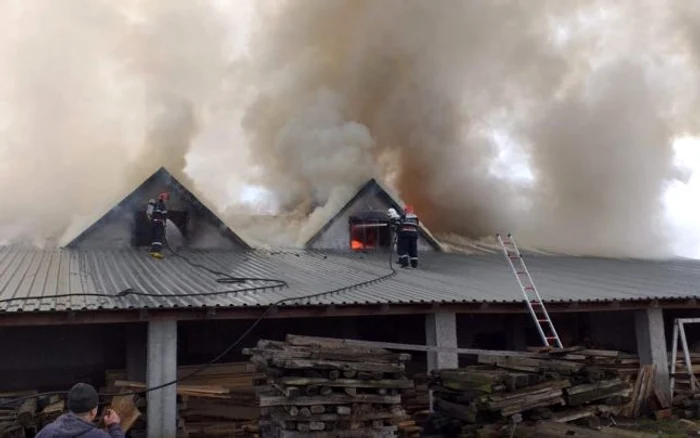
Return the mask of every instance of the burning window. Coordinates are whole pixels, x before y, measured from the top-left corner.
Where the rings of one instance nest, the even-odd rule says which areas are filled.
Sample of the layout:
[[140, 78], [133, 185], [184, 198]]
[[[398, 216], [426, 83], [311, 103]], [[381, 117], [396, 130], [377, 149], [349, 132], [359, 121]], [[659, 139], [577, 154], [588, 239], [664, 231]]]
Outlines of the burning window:
[[372, 250], [382, 248], [387, 249], [391, 248], [392, 242], [392, 234], [386, 214], [378, 212], [367, 212], [355, 216], [351, 216], [349, 220], [349, 239], [350, 249], [354, 251]]

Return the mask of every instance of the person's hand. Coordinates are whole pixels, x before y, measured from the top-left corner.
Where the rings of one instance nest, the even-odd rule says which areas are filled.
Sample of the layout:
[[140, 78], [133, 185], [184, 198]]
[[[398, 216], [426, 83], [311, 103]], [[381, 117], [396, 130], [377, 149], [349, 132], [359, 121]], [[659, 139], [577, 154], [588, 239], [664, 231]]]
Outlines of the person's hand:
[[104, 417], [104, 422], [107, 427], [108, 427], [114, 424], [119, 424], [121, 420], [120, 419], [119, 415], [113, 410], [112, 409], [108, 409], [105, 414]]

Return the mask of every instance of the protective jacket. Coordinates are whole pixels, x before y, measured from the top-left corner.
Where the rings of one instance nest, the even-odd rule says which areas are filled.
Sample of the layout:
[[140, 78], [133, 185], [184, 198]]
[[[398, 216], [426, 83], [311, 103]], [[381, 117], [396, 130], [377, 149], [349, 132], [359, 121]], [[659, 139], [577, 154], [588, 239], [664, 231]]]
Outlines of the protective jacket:
[[151, 221], [158, 223], [165, 223], [167, 217], [168, 211], [164, 201], [160, 199], [151, 204], [150, 202], [147, 213]]
[[419, 232], [419, 220], [417, 216], [413, 213], [406, 213], [401, 219], [399, 228], [399, 232], [403, 233], [407, 233], [418, 234]]

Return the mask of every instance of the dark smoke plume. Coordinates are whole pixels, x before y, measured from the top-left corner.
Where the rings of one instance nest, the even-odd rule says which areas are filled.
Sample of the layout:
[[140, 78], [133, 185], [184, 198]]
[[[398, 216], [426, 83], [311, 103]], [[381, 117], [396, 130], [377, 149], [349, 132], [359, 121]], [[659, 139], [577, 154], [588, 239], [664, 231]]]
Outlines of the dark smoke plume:
[[[663, 214], [662, 196], [668, 184], [680, 175], [674, 164], [672, 143], [677, 136], [698, 134], [697, 88], [700, 56], [700, 11], [695, 2], [516, 0], [285, 0], [273, 2], [165, 0], [110, 2], [102, 0], [67, 0], [60, 2], [3, 2], [0, 10], [0, 240], [47, 244], [82, 228], [162, 164], [215, 199], [223, 211], [244, 181], [268, 188], [286, 223], [261, 231], [275, 243], [300, 244], [371, 176], [391, 184], [434, 231], [461, 241], [479, 240], [496, 232], [513, 231], [527, 247], [576, 254], [665, 256], [674, 237]], [[242, 55], [230, 47], [243, 37], [243, 5], [255, 8], [248, 48]], [[225, 213], [231, 218], [252, 212], [236, 202]], [[241, 232], [252, 231], [262, 223], [255, 219]]]
[[[243, 124], [250, 136], [252, 158], [263, 170], [262, 183], [271, 189], [288, 209], [321, 199], [324, 205], [313, 214], [322, 223], [346, 198], [335, 193], [350, 191], [374, 174], [391, 181], [406, 201], [412, 203], [433, 231], [477, 239], [501, 231], [515, 231], [524, 243], [547, 250], [579, 254], [652, 256], [669, 254], [661, 198], [668, 181], [676, 177], [672, 147], [678, 115], [671, 110], [689, 101], [682, 88], [660, 79], [673, 72], [677, 56], [686, 56], [676, 70], [689, 67], [689, 52], [674, 47], [673, 3], [631, 2], [484, 1], [335, 1], [289, 1], [262, 11], [252, 46], [251, 75], [260, 93], [249, 107]], [[526, 183], [492, 171], [503, 149], [492, 133], [495, 124], [525, 153], [534, 178]], [[596, 28], [586, 24], [596, 18]]]

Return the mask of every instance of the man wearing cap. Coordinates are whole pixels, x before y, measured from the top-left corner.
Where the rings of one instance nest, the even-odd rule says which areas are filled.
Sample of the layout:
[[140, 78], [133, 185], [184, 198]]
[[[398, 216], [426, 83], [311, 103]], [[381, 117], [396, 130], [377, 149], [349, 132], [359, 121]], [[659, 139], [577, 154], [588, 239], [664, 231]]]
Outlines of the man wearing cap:
[[122, 438], [126, 437], [120, 426], [120, 419], [117, 413], [112, 410], [108, 410], [104, 417], [104, 422], [107, 427], [107, 432], [100, 429], [93, 423], [97, 415], [98, 409], [98, 394], [93, 386], [83, 383], [78, 383], [68, 392], [67, 403], [68, 413], [62, 415], [53, 422], [45, 427], [37, 434], [36, 438]]

